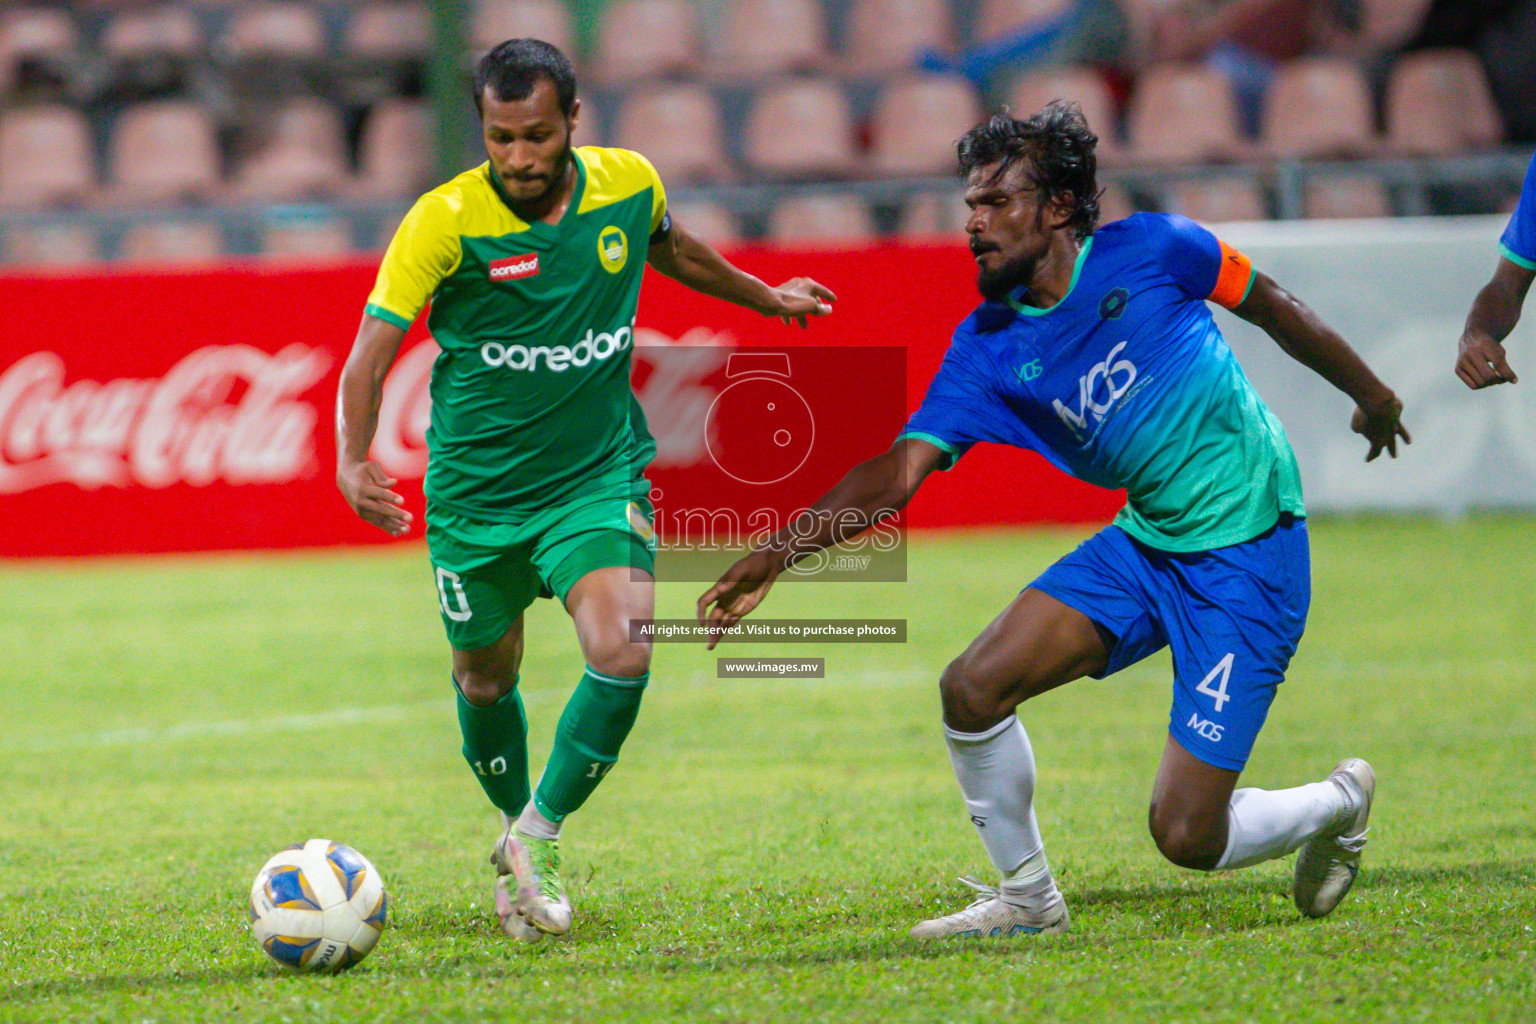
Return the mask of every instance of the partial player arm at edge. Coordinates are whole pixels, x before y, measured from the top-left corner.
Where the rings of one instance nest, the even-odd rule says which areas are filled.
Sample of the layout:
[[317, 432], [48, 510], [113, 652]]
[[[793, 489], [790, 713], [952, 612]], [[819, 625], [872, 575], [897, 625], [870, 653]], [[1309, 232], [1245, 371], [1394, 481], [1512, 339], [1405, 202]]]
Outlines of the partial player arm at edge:
[[1518, 378], [1507, 362], [1503, 341], [1518, 323], [1523, 303], [1536, 272], [1501, 255], [1493, 276], [1473, 300], [1459, 344], [1455, 374], [1472, 390], [1502, 383], [1518, 383]]
[[1307, 366], [1354, 400], [1357, 406], [1352, 419], [1352, 430], [1365, 436], [1371, 445], [1365, 461], [1374, 460], [1384, 449], [1395, 459], [1399, 435], [1406, 444], [1412, 440], [1400, 421], [1403, 404], [1338, 333], [1321, 320], [1313, 310], [1261, 272], [1255, 271], [1253, 282], [1246, 297], [1232, 311], [1267, 332], [1288, 355]]
[[775, 288], [736, 267], [700, 238], [673, 221], [668, 231], [649, 245], [647, 260], [657, 271], [701, 293], [740, 305], [765, 315], [778, 315], [786, 321], [796, 319], [805, 328], [807, 315], [829, 315], [836, 297], [829, 289], [808, 278], [794, 278]]
[[398, 537], [408, 532], [413, 516], [403, 508], [404, 497], [391, 489], [398, 482], [387, 475], [381, 466], [367, 457], [375, 433], [384, 380], [395, 359], [407, 333], [405, 329], [370, 314], [365, 314], [341, 374], [336, 409], [337, 487], [360, 518]]
[[889, 450], [854, 466], [844, 477], [800, 517], [732, 565], [715, 584], [698, 599], [696, 610], [700, 624], [712, 627], [709, 649], [718, 641], [718, 630], [730, 627], [757, 607], [768, 593], [777, 577], [797, 559], [849, 539], [904, 508], [930, 473], [940, 466], [949, 454], [930, 442], [912, 438], [899, 438]]

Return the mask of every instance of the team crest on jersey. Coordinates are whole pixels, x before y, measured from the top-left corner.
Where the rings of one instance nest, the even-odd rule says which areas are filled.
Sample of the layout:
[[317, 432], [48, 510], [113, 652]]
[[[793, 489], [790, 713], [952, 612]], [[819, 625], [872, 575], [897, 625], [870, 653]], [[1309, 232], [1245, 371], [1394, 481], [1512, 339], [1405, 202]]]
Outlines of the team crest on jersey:
[[609, 226], [601, 231], [598, 237], [598, 253], [600, 262], [604, 269], [610, 273], [617, 273], [624, 268], [627, 258], [627, 239], [625, 233], [617, 226]]
[[1099, 307], [1099, 314], [1102, 319], [1111, 320], [1120, 318], [1128, 303], [1128, 291], [1124, 288], [1117, 287], [1104, 296]]

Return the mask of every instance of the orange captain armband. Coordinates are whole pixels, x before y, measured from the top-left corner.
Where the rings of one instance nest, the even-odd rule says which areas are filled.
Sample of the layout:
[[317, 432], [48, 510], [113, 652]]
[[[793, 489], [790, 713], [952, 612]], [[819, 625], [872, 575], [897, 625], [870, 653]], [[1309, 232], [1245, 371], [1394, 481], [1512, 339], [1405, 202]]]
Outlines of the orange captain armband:
[[1218, 239], [1220, 250], [1220, 265], [1215, 284], [1208, 299], [1230, 310], [1239, 305], [1246, 297], [1255, 275], [1251, 260], [1244, 254], [1234, 249]]

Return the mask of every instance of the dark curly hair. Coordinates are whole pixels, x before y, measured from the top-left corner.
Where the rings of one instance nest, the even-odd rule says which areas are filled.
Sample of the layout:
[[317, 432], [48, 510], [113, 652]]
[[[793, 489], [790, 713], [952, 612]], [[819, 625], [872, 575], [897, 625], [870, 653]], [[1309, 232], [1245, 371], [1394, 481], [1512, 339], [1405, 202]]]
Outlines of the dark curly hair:
[[558, 105], [561, 115], [570, 116], [576, 92], [576, 80], [572, 64], [562, 51], [546, 42], [529, 37], [501, 42], [482, 58], [476, 66], [473, 81], [474, 99], [477, 110], [481, 109], [483, 96], [488, 86], [498, 101], [523, 100], [529, 96], [539, 78], [547, 78], [556, 89]]
[[956, 144], [960, 174], [967, 177], [978, 168], [997, 163], [999, 167], [986, 184], [996, 184], [1018, 161], [1029, 159], [1029, 183], [1039, 194], [1041, 207], [1069, 196], [1074, 208], [1069, 224], [1080, 241], [1093, 233], [1098, 222], [1101, 191], [1096, 185], [1096, 136], [1089, 128], [1078, 104], [1057, 99], [1027, 120], [1014, 119], [1008, 112], [997, 114], [968, 131]]

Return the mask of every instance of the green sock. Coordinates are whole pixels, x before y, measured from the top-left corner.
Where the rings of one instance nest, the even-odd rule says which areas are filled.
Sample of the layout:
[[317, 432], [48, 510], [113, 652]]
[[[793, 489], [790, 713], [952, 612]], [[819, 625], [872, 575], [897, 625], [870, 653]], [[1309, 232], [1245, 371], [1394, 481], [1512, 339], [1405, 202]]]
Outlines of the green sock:
[[527, 721], [522, 700], [514, 682], [513, 689], [491, 706], [477, 706], [467, 701], [455, 682], [458, 715], [463, 741], [462, 753], [491, 802], [504, 813], [516, 818], [528, 801], [530, 792], [527, 745]]
[[553, 749], [533, 800], [538, 811], [554, 823], [579, 808], [616, 763], [621, 745], [634, 723], [649, 674], [629, 678], [603, 675], [588, 667], [564, 710], [557, 727]]

